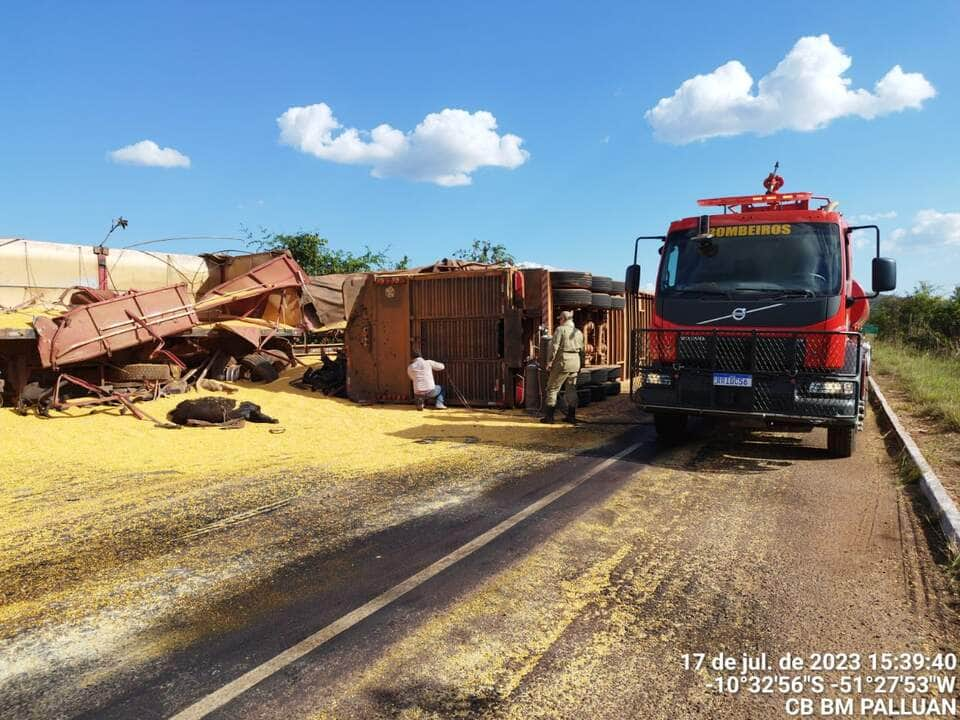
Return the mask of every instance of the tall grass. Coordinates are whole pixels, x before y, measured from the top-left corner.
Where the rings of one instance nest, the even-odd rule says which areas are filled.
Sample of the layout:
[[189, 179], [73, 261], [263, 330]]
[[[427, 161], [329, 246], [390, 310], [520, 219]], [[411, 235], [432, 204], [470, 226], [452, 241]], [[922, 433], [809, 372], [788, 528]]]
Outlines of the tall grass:
[[873, 341], [873, 373], [881, 376], [886, 375], [895, 377], [902, 388], [908, 393], [920, 412], [938, 421], [949, 431], [960, 432], [960, 360], [920, 351], [910, 346], [886, 341]]

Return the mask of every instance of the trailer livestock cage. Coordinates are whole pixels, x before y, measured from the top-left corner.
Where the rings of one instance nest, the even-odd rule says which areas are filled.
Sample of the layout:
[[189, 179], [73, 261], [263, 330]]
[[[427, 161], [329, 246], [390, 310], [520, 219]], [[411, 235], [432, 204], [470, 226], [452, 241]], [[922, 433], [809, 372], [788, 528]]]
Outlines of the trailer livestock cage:
[[[545, 269], [490, 266], [447, 267], [440, 265], [421, 271], [371, 274], [346, 278], [343, 291], [348, 317], [345, 344], [348, 366], [348, 397], [363, 403], [405, 403], [414, 400], [406, 369], [414, 350], [447, 366], [439, 380], [470, 405], [498, 407], [530, 407], [530, 393], [539, 394], [539, 382], [532, 388], [529, 367], [535, 363], [561, 309], [574, 309], [576, 325], [583, 329], [588, 347], [587, 366], [623, 369], [628, 355], [627, 313], [640, 317], [649, 312], [653, 297], [638, 295], [610, 304], [610, 293], [593, 293], [588, 289], [594, 278], [588, 273], [551, 272]], [[568, 276], [578, 276], [573, 289]]]

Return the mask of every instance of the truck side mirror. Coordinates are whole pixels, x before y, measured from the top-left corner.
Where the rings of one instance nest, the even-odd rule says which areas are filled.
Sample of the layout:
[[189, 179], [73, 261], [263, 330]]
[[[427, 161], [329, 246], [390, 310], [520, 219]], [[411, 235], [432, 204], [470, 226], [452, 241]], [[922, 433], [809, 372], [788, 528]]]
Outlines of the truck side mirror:
[[639, 264], [634, 264], [627, 266], [625, 278], [625, 292], [628, 294], [635, 295], [639, 293], [640, 285], [641, 269]]
[[886, 292], [893, 291], [896, 287], [896, 262], [893, 258], [875, 257], [872, 261], [872, 289], [874, 293]]

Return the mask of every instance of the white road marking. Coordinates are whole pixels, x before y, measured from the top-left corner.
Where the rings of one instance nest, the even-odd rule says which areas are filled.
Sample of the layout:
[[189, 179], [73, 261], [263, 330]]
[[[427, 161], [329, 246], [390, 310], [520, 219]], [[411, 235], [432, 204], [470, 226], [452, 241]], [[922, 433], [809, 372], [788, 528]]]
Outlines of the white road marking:
[[483, 547], [524, 520], [576, 488], [598, 473], [641, 447], [641, 443], [635, 443], [593, 467], [577, 479], [568, 482], [422, 570], [267, 661], [247, 672], [173, 716], [169, 720], [199, 720], [241, 695], [258, 683], [276, 673], [440, 573]]

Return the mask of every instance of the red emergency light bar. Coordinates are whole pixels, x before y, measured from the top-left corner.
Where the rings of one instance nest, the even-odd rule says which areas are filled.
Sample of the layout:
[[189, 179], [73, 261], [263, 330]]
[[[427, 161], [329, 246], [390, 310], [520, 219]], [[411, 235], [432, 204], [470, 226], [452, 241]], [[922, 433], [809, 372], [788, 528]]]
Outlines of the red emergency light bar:
[[771, 209], [783, 206], [785, 204], [791, 204], [797, 209], [808, 209], [809, 200], [815, 196], [809, 192], [783, 193], [770, 193], [761, 195], [745, 196], [737, 196], [703, 199], [697, 201], [699, 206], [711, 206], [728, 207], [741, 206], [741, 212], [756, 210]]

